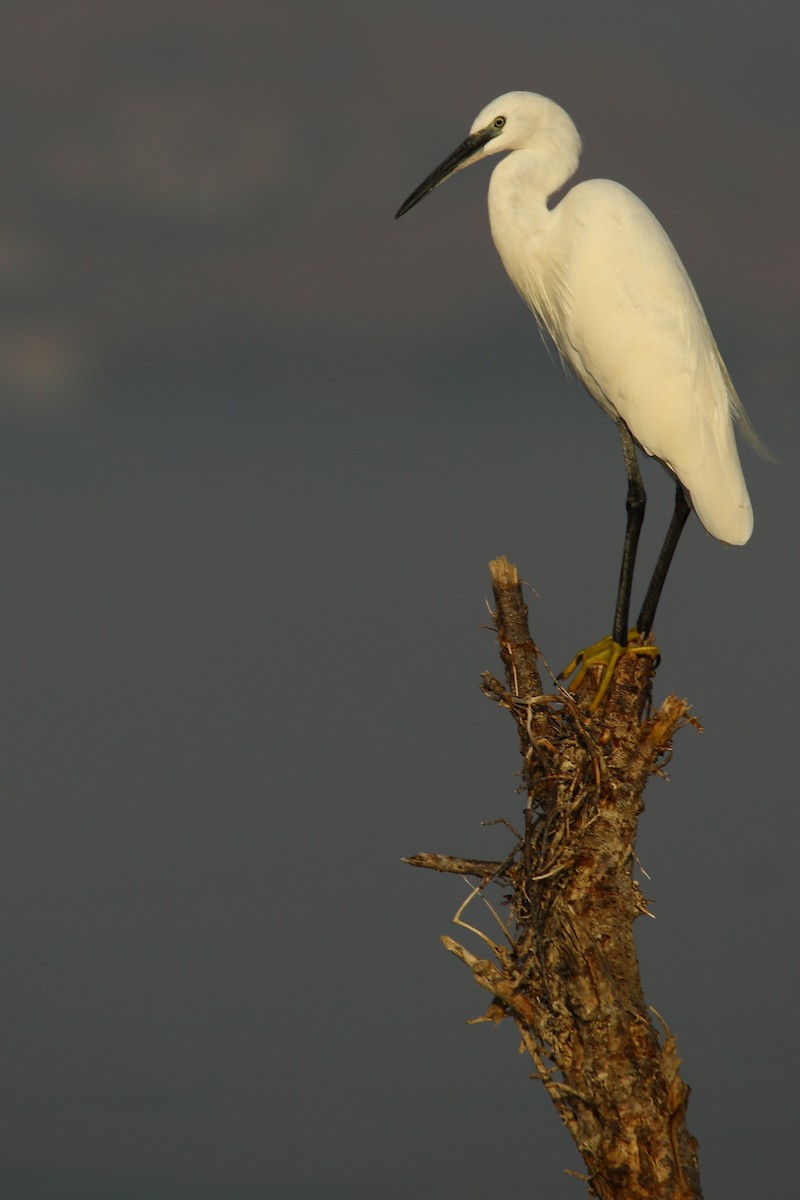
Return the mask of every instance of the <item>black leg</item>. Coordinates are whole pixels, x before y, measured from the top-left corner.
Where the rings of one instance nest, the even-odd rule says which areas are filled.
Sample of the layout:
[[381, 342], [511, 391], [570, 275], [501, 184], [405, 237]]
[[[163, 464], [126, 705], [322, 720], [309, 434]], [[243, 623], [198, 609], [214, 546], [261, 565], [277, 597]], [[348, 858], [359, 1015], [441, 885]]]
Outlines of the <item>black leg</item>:
[[641, 634], [646, 635], [652, 631], [656, 610], [668, 570], [682, 531], [692, 507], [679, 481], [676, 486], [675, 508], [637, 623], [636, 627]]
[[[646, 495], [639, 468], [633, 439], [625, 423], [620, 420], [618, 424], [620, 433], [628, 483], [626, 504], [627, 520], [612, 639], [620, 646], [627, 646], [627, 641], [630, 603], [637, 547], [645, 513]], [[664, 569], [664, 576], [669, 563], [668, 559]]]

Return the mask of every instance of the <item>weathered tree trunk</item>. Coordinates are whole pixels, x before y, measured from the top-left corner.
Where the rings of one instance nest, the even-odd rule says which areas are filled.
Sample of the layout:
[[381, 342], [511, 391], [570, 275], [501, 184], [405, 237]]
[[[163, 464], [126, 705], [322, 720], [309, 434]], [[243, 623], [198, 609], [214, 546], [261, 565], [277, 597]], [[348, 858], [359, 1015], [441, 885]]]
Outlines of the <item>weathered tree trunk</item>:
[[644, 1002], [633, 936], [633, 921], [647, 906], [633, 875], [635, 837], [645, 784], [670, 755], [672, 735], [689, 720], [686, 702], [670, 696], [658, 711], [650, 711], [651, 659], [627, 655], [621, 660], [606, 698], [596, 715], [588, 710], [597, 682], [588, 676], [575, 698], [562, 690], [544, 695], [516, 568], [502, 557], [490, 564], [496, 606], [495, 623], [506, 679], [505, 686], [489, 674], [483, 675], [483, 691], [512, 713], [519, 733], [523, 787], [527, 795], [523, 831], [507, 860], [501, 863], [425, 854], [408, 859], [414, 865], [479, 877], [481, 889], [492, 881], [506, 887], [510, 918], [504, 945], [491, 942], [492, 958], [479, 958], [448, 937], [443, 944], [470, 968], [477, 983], [493, 995], [485, 1020], [513, 1019], [540, 1077], [585, 1161], [590, 1194], [605, 1200], [687, 1200], [701, 1196], [695, 1141], [684, 1124], [689, 1088], [681, 1081], [674, 1039]]

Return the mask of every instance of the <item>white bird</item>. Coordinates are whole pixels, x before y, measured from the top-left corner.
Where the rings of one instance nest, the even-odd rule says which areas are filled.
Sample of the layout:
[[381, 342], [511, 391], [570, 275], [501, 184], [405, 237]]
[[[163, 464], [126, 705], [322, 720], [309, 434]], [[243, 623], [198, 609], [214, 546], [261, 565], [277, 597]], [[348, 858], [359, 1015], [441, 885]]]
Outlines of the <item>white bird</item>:
[[[692, 283], [669, 238], [645, 204], [621, 184], [599, 178], [574, 185], [552, 208], [547, 201], [576, 173], [582, 142], [573, 121], [558, 104], [540, 95], [519, 91], [500, 96], [479, 113], [467, 138], [406, 200], [396, 215], [402, 216], [451, 174], [487, 156], [509, 152], [492, 173], [488, 199], [492, 239], [511, 280], [574, 374], [619, 428], [628, 478], [627, 525], [613, 631], [593, 660], [609, 665], [608, 681], [621, 652], [655, 653], [655, 647], [632, 647], [651, 632], [661, 590], [681, 532], [692, 506], [708, 532], [725, 543], [741, 545], [752, 535], [753, 516], [734, 437], [733, 421], [738, 419], [750, 437], [755, 437], [723, 362]], [[659, 459], [677, 480], [675, 511], [634, 631], [627, 629], [635, 555], [646, 502], [633, 439], [646, 453]]]

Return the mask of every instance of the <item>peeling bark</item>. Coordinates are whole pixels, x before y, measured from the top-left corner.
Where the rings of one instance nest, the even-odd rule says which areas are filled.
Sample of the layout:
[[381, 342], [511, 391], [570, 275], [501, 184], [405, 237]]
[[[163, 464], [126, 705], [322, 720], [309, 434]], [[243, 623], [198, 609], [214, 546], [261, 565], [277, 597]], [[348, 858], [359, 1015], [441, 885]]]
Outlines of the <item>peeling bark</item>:
[[633, 935], [633, 920], [646, 911], [646, 902], [632, 873], [636, 832], [646, 783], [669, 759], [674, 732], [691, 720], [686, 702], [670, 695], [658, 711], [650, 711], [652, 660], [638, 656], [623, 656], [603, 705], [596, 714], [588, 710], [597, 684], [589, 674], [574, 697], [560, 688], [545, 695], [516, 568], [503, 557], [490, 563], [496, 609], [495, 623], [506, 684], [485, 673], [482, 691], [511, 713], [517, 727], [522, 758], [522, 789], [526, 794], [523, 831], [505, 863], [422, 853], [407, 861], [413, 865], [478, 877], [482, 889], [494, 880], [506, 889], [510, 916], [506, 943], [499, 946], [481, 934], [492, 956], [480, 959], [449, 937], [443, 944], [469, 967], [476, 982], [493, 996], [484, 1020], [513, 1019], [536, 1070], [585, 1161], [589, 1194], [604, 1200], [686, 1200], [701, 1197], [696, 1144], [684, 1123], [689, 1090], [681, 1079], [674, 1038], [643, 998]]

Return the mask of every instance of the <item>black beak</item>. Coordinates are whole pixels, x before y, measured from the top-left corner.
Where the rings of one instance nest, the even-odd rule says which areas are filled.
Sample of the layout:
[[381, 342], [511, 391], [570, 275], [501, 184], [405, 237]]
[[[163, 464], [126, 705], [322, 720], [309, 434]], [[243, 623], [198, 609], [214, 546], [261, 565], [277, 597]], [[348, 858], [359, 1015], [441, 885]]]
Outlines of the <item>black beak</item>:
[[442, 182], [467, 162], [471, 158], [499, 131], [490, 127], [467, 137], [445, 161], [441, 163], [405, 201], [396, 214], [396, 218], [401, 217]]

